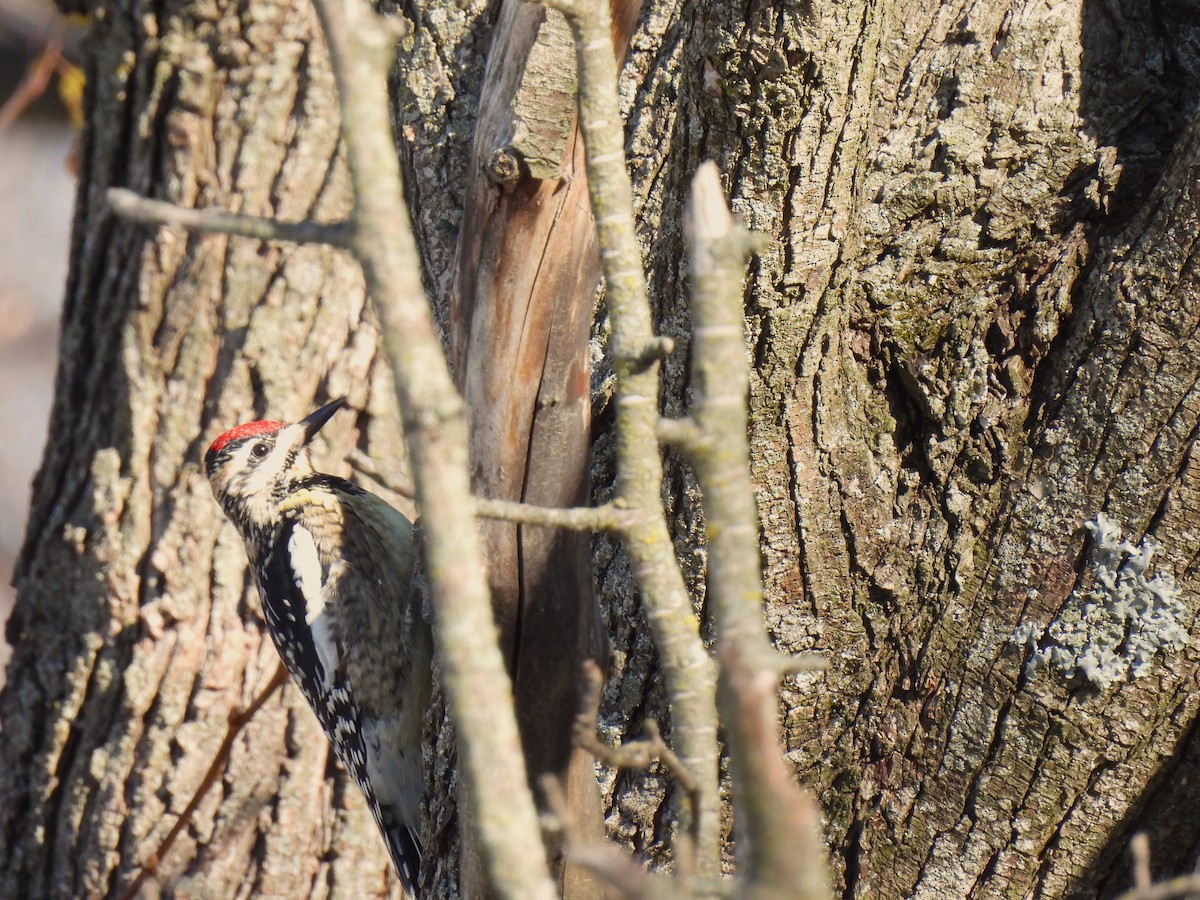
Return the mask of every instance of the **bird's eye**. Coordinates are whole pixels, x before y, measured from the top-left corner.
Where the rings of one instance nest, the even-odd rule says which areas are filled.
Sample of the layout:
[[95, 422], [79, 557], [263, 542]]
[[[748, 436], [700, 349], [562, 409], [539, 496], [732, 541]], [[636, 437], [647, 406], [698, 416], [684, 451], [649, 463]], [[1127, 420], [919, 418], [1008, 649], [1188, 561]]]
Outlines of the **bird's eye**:
[[251, 454], [255, 459], [261, 459], [267, 456], [270, 450], [270, 446], [264, 442], [259, 442], [252, 447]]

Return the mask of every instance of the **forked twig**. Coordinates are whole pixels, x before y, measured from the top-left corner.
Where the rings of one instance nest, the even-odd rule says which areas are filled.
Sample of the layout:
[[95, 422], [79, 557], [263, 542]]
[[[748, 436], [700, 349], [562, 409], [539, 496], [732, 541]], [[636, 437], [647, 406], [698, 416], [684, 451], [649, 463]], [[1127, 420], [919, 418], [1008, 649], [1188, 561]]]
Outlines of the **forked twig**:
[[693, 895], [675, 879], [652, 875], [614, 845], [605, 841], [583, 841], [578, 838], [578, 832], [561, 783], [554, 774], [543, 774], [538, 781], [548, 811], [562, 829], [566, 853], [572, 861], [590, 870], [629, 900], [680, 900]]
[[1183, 875], [1155, 883], [1152, 879], [1149, 840], [1143, 831], [1134, 835], [1130, 842], [1130, 852], [1132, 859], [1133, 888], [1119, 896], [1116, 900], [1173, 900], [1177, 898], [1200, 897], [1200, 874]]
[[[658, 724], [655, 719], [646, 719], [642, 725], [646, 738], [627, 742], [615, 748], [600, 741], [597, 735], [599, 709], [603, 687], [603, 677], [596, 662], [588, 659], [581, 668], [582, 682], [580, 708], [573, 727], [573, 739], [576, 745], [590, 753], [606, 765], [615, 768], [646, 768], [656, 757], [687, 796], [692, 814], [686, 817], [689, 827], [687, 846], [694, 853], [699, 817], [696, 813], [701, 800], [698, 781], [662, 737]], [[683, 875], [690, 874], [692, 861], [688, 853], [680, 852], [684, 847], [676, 847], [677, 865]]]

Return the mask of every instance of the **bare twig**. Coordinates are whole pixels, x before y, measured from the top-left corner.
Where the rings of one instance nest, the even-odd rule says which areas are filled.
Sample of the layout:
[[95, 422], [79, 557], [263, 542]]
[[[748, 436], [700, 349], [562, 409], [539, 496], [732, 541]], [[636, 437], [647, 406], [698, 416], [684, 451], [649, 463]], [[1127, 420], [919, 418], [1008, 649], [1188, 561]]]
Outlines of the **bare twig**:
[[320, 243], [345, 247], [349, 242], [350, 222], [319, 223], [310, 221], [286, 222], [268, 218], [231, 213], [223, 210], [186, 208], [166, 202], [142, 197], [134, 192], [123, 188], [109, 188], [106, 195], [109, 206], [118, 215], [129, 220], [147, 224], [175, 226], [198, 232], [227, 234], [252, 238], [265, 241], [281, 241], [301, 243]]
[[690, 797], [697, 791], [697, 781], [663, 739], [656, 721], [648, 718], [644, 723], [645, 739], [627, 742], [619, 747], [612, 747], [599, 740], [597, 733], [599, 708], [603, 687], [603, 679], [599, 667], [592, 661], [587, 661], [582, 667], [583, 686], [581, 691], [580, 708], [574, 727], [573, 735], [575, 743], [609, 766], [615, 768], [646, 768], [656, 757]]
[[[481, 518], [495, 519], [522, 524], [556, 527], [578, 531], [619, 531], [625, 527], [629, 514], [612, 503], [596, 507], [553, 508], [518, 502], [484, 498], [474, 498], [475, 514]], [[352, 468], [397, 494], [407, 498], [415, 497], [415, 487], [411, 482], [388, 475], [370, 458], [356, 449], [349, 455], [348, 460]]]
[[237, 737], [246, 725], [266, 702], [287, 681], [287, 673], [280, 662], [267, 684], [251, 704], [239, 713], [230, 716], [226, 734], [199, 785], [167, 834], [150, 854], [132, 881], [120, 896], [122, 900], [131, 900], [138, 895], [146, 880], [155, 874], [159, 864], [182, 831], [187, 827], [200, 804], [219, 778]]
[[1191, 898], [1200, 897], [1200, 875], [1193, 874], [1180, 876], [1155, 883], [1143, 888], [1135, 888], [1118, 896], [1115, 900], [1176, 900], [1176, 898]]
[[674, 340], [668, 336], [652, 335], [644, 343], [640, 349], [633, 354], [633, 358], [638, 365], [647, 365], [661, 361], [674, 352], [675, 344]]
[[761, 568], [758, 540], [759, 521], [751, 482], [748, 419], [749, 368], [746, 359], [741, 289], [750, 235], [734, 223], [724, 200], [716, 166], [708, 161], [696, 172], [686, 221], [692, 277], [694, 419], [706, 438], [696, 445], [692, 460], [704, 496], [708, 537], [708, 598], [716, 619], [720, 708], [727, 731], [734, 784], [734, 811], [745, 845], [739, 844], [739, 862], [747, 893], [757, 897], [824, 898], [830, 896], [815, 804], [799, 786], [783, 758], [779, 742], [777, 696], [781, 657], [772, 648], [763, 622]]
[[563, 831], [565, 852], [571, 860], [587, 868], [630, 900], [681, 900], [692, 897], [672, 879], [652, 875], [612, 844], [605, 842], [586, 842], [580, 840], [560, 781], [554, 775], [546, 774], [538, 780], [548, 810]]
[[462, 402], [453, 385], [421, 281], [419, 260], [406, 205], [389, 110], [388, 77], [397, 29], [376, 15], [365, 0], [319, 0], [316, 5], [330, 53], [342, 107], [342, 130], [355, 197], [351, 250], [359, 260], [382, 327], [383, 344], [394, 375], [423, 527], [426, 572], [430, 580], [436, 642], [447, 705], [459, 737], [459, 772], [469, 800], [470, 824], [476, 828], [490, 884], [501, 897], [546, 900], [556, 896], [540, 841], [536, 811], [528, 785], [512, 699], [512, 688], [498, 642], [470, 493], [466, 424]]
[[385, 471], [370, 457], [358, 449], [353, 449], [347, 457], [347, 461], [352, 469], [375, 481], [391, 492], [405, 498], [410, 499], [415, 498], [415, 487], [411, 481]]
[[1150, 848], [1148, 836], [1143, 832], [1138, 832], [1131, 838], [1130, 847], [1135, 890], [1144, 890], [1152, 885], [1152, 876], [1150, 864]]
[[579, 531], [619, 531], [625, 528], [630, 517], [628, 513], [613, 504], [607, 504], [597, 507], [552, 508], [511, 501], [483, 498], [475, 498], [475, 514], [483, 518], [503, 520], [520, 524], [550, 526]]
[[730, 763], [734, 780], [734, 814], [745, 843], [738, 842], [739, 895], [760, 900], [828, 900], [830, 893], [821, 834], [820, 812], [814, 799], [796, 783], [795, 773], [780, 752], [777, 719], [777, 678], [761, 669], [755, 655], [742, 641], [726, 640], [719, 643], [721, 717], [729, 735]]
[[770, 663], [780, 675], [822, 672], [828, 668], [828, 659], [816, 653], [803, 653], [788, 655], [776, 653]]
[[58, 21], [53, 25], [45, 46], [27, 70], [19, 85], [0, 108], [0, 133], [7, 129], [22, 113], [26, 108], [44, 93], [51, 75], [57, 68], [62, 56], [64, 29], [62, 22]]
[[589, 660], [582, 665], [582, 683], [579, 709], [573, 728], [573, 739], [575, 744], [609, 767], [645, 769], [657, 758], [685, 794], [689, 803], [689, 815], [683, 819], [691, 826], [689, 831], [676, 837], [677, 874], [681, 887], [686, 888], [692, 879], [699, 818], [696, 814], [702, 799], [697, 779], [664, 740], [656, 720], [647, 718], [643, 724], [645, 739], [629, 741], [615, 748], [600, 741], [597, 734], [599, 711], [603, 687], [603, 677], [598, 664]]
[[[620, 504], [641, 514], [621, 533], [659, 655], [670, 704], [673, 740], [680, 759], [697, 780], [695, 868], [699, 878], [716, 878], [720, 871], [717, 726], [714, 666], [701, 641], [698, 622], [679, 569], [660, 501], [663, 472], [657, 433], [659, 361], [669, 345], [655, 336], [640, 249], [634, 229], [632, 190], [626, 163], [617, 88], [617, 70], [611, 36], [609, 3], [592, 0], [546, 0], [566, 15], [575, 41], [579, 88], [580, 126], [586, 149], [589, 197], [596, 220], [612, 332], [611, 347], [617, 383], [616, 410], [617, 456], [616, 495]], [[694, 828], [686, 810], [680, 812], [682, 831]]]
[[1150, 845], [1147, 835], [1143, 832], [1138, 832], [1130, 839], [1130, 852], [1132, 859], [1132, 869], [1134, 888], [1120, 895], [1116, 900], [1171, 900], [1177, 898], [1200, 897], [1200, 874], [1185, 875], [1154, 883], [1152, 878]]
[[702, 439], [702, 432], [695, 422], [689, 418], [660, 418], [656, 424], [656, 431], [658, 439], [662, 442], [674, 445], [689, 451], [695, 449]]

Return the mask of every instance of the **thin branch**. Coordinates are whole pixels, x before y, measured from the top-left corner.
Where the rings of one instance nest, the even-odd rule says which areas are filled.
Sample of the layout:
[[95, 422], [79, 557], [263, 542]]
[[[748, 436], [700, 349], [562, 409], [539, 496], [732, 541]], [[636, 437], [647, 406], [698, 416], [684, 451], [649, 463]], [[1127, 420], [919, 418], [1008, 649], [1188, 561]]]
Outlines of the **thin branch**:
[[609, 3], [592, 0], [547, 0], [546, 4], [566, 14], [575, 42], [579, 89], [579, 124], [585, 143], [589, 197], [596, 222], [612, 330], [611, 349], [616, 380], [617, 502], [639, 514], [622, 536], [657, 649], [668, 694], [675, 750], [698, 782], [699, 802], [694, 811], [680, 810], [681, 831], [695, 830], [695, 867], [699, 878], [718, 878], [720, 873], [720, 836], [715, 668], [701, 640], [699, 624], [679, 568], [661, 502], [663, 472], [658, 435], [659, 361], [670, 345], [654, 334], [640, 245], [635, 232], [631, 185], [624, 152], [624, 132], [617, 94], [617, 69], [612, 41]]
[[[477, 517], [507, 521], [520, 524], [556, 527], [577, 531], [616, 532], [624, 529], [629, 518], [628, 513], [611, 503], [596, 507], [553, 508], [518, 502], [476, 497], [473, 501]], [[376, 481], [394, 493], [410, 499], [415, 496], [415, 487], [410, 481], [402, 480], [383, 472], [373, 459], [355, 449], [347, 458], [353, 469]]]
[[269, 681], [253, 702], [242, 711], [229, 717], [227, 732], [198, 787], [170, 830], [148, 857], [132, 881], [120, 896], [121, 900], [131, 900], [138, 895], [146, 880], [155, 874], [158, 866], [182, 831], [188, 826], [200, 804], [221, 775], [236, 739], [246, 725], [266, 702], [287, 680], [287, 672], [280, 662]]
[[689, 452], [695, 452], [703, 438], [703, 433], [693, 419], [686, 418], [659, 418], [656, 424], [656, 433], [659, 441], [676, 446]]
[[628, 512], [611, 503], [596, 507], [552, 508], [517, 502], [475, 497], [475, 512], [478, 517], [513, 522], [519, 524], [551, 526], [577, 531], [618, 532], [626, 527], [630, 517]]
[[747, 233], [734, 222], [725, 203], [715, 164], [702, 163], [694, 178], [685, 226], [688, 239], [692, 286], [694, 420], [707, 439], [695, 446], [692, 462], [704, 496], [708, 537], [708, 599], [716, 620], [720, 708], [729, 743], [735, 817], [746, 842], [739, 846], [739, 873], [749, 895], [806, 898], [828, 898], [829, 888], [815, 802], [798, 785], [780, 747], [777, 698], [781, 656], [772, 647], [763, 621], [759, 523], [751, 480], [748, 429], [749, 368], [746, 360], [741, 285], [750, 244]]
[[631, 741], [617, 747], [609, 746], [598, 739], [597, 734], [599, 710], [603, 687], [603, 677], [597, 664], [589, 659], [582, 667], [582, 686], [579, 712], [574, 724], [573, 741], [608, 766], [615, 768], [646, 768], [656, 757], [690, 797], [697, 791], [697, 781], [663, 739], [656, 721], [648, 718], [644, 724], [646, 739]]
[[573, 742], [609, 767], [645, 769], [656, 758], [673, 778], [676, 785], [687, 795], [690, 814], [683, 819], [691, 826], [686, 838], [676, 838], [677, 875], [682, 884], [689, 885], [693, 872], [699, 817], [696, 813], [703, 799], [697, 779], [663, 739], [656, 719], [645, 719], [643, 726], [646, 738], [627, 742], [618, 747], [612, 747], [599, 740], [597, 732], [603, 685], [603, 676], [598, 665], [590, 660], [583, 663], [580, 704], [573, 728]]
[[796, 900], [828, 900], [832, 895], [828, 883], [820, 810], [812, 795], [798, 786], [794, 770], [784, 758], [779, 745], [777, 677], [760, 669], [758, 655], [741, 640], [718, 641], [719, 689], [722, 718], [728, 737], [733, 783], [734, 816], [744, 840], [737, 848], [739, 896]]
[[44, 94], [51, 75], [56, 69], [61, 59], [64, 36], [64, 26], [60, 19], [55, 23], [45, 46], [28, 68], [20, 83], [15, 90], [0, 108], [0, 133], [4, 132], [23, 113], [26, 108]]
[[553, 900], [556, 894], [541, 846], [536, 810], [528, 783], [513, 704], [511, 683], [500, 651], [470, 491], [466, 422], [463, 403], [454, 387], [421, 280], [421, 267], [407, 209], [391, 121], [388, 84], [398, 30], [394, 21], [379, 18], [365, 0], [318, 0], [316, 6], [330, 54], [342, 108], [342, 133], [356, 202], [350, 248], [361, 264], [368, 289], [381, 324], [382, 341], [394, 378], [422, 521], [425, 571], [430, 581], [436, 645], [447, 706], [458, 733], [460, 783], [467, 792], [468, 823], [476, 830], [490, 885], [500, 897], [524, 900]]
[[1187, 898], [1200, 897], [1200, 875], [1193, 874], [1180, 876], [1158, 882], [1144, 888], [1135, 888], [1118, 896], [1115, 900], [1175, 900], [1175, 898]]
[[775, 653], [769, 664], [781, 675], [822, 672], [828, 670], [828, 660], [823, 656], [817, 653], [807, 653], [789, 654]]
[[350, 222], [319, 223], [310, 221], [286, 222], [268, 218], [231, 213], [223, 210], [186, 208], [166, 202], [142, 197], [134, 192], [123, 188], [109, 188], [106, 193], [108, 205], [118, 216], [144, 224], [173, 226], [204, 233], [218, 233], [253, 238], [265, 241], [280, 241], [300, 243], [318, 243], [344, 247], [349, 244]]
[[1149, 839], [1144, 832], [1138, 832], [1131, 838], [1130, 849], [1135, 889], [1144, 890], [1150, 887], [1153, 881], [1151, 872]]
[[1177, 898], [1200, 897], [1200, 874], [1185, 875], [1155, 883], [1152, 879], [1150, 846], [1148, 836], [1143, 832], [1138, 832], [1130, 839], [1130, 852], [1132, 859], [1132, 869], [1134, 888], [1118, 897], [1117, 900], [1171, 900]]
[[674, 351], [675, 343], [673, 339], [667, 336], [653, 335], [646, 340], [642, 347], [633, 354], [632, 358], [636, 365], [644, 366], [659, 362], [669, 356]]
[[347, 460], [352, 469], [373, 480], [396, 495], [412, 500], [415, 496], [415, 487], [411, 481], [385, 471], [375, 461], [357, 448], [348, 453]]
[[684, 900], [693, 896], [691, 892], [683, 888], [673, 879], [653, 875], [611, 843], [580, 840], [560, 780], [552, 774], [545, 774], [538, 781], [547, 809], [563, 832], [565, 854], [574, 862], [587, 868], [629, 900]]

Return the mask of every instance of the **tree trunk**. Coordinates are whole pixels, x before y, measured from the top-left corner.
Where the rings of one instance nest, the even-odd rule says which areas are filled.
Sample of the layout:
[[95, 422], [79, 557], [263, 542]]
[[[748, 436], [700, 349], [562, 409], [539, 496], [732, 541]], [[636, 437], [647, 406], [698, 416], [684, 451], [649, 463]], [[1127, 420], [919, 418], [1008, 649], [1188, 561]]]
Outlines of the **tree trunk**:
[[[822, 651], [831, 671], [786, 682], [781, 709], [791, 760], [822, 801], [836, 871], [847, 896], [1109, 896], [1127, 884], [1122, 846], [1133, 828], [1149, 828], [1158, 874], [1191, 868], [1200, 834], [1195, 818], [1195, 651], [1161, 639], [1140, 668], [1032, 665], [1018, 630], [1047, 652], [1088, 591], [1103, 594], [1102, 537], [1084, 530], [1103, 512], [1130, 541], [1113, 584], [1136, 585], [1143, 537], [1163, 545], [1147, 572], [1173, 573], [1188, 604], [1198, 540], [1192, 447], [1198, 423], [1194, 242], [1200, 138], [1188, 125], [1197, 96], [1194, 5], [1105, 2], [723, 4], [647, 2], [624, 70], [627, 145], [659, 329], [678, 343], [664, 367], [663, 410], [685, 410], [689, 338], [680, 208], [696, 164], [713, 157], [725, 174], [735, 211], [770, 240], [749, 270], [746, 299], [754, 461], [770, 628], [781, 649]], [[222, 528], [194, 461], [220, 426], [255, 413], [299, 415], [313, 395], [350, 391], [373, 458], [395, 459], [387, 380], [378, 376], [357, 275], [334, 252], [146, 231], [114, 223], [102, 210], [102, 189], [116, 183], [185, 203], [328, 219], [345, 210], [327, 77], [306, 9], [255, 4], [253, 21], [221, 7], [107, 8], [93, 26], [89, 130], [54, 421], [22, 561], [4, 717], [0, 894], [117, 893], [186, 801], [224, 731], [225, 715], [248, 704], [274, 667], [231, 531]], [[354, 792], [325, 777], [326, 747], [290, 691], [254, 718], [215, 792], [158, 873], [178, 890], [185, 876], [247, 892], [375, 894], [383, 889], [384, 858]], [[475, 113], [494, 10], [483, 4], [414, 3], [396, 88], [398, 129], [427, 280], [446, 322]], [[607, 737], [635, 736], [646, 714], [669, 723], [653, 651], [621, 550], [603, 537], [593, 542], [597, 581], [614, 653], [605, 704]], [[665, 845], [664, 778], [655, 771], [605, 777], [609, 831], [654, 859]], [[672, 456], [667, 494], [682, 563], [703, 614], [703, 518], [693, 476]], [[612, 480], [608, 368], [601, 359], [592, 376], [596, 500]], [[350, 445], [350, 421], [331, 436], [331, 460]]]
[[[1183, 812], [1194, 799], [1181, 786], [1195, 704], [1178, 688], [1194, 678], [1194, 653], [1161, 648], [1147, 677], [1101, 689], [1045, 670], [1031, 679], [1013, 633], [1022, 621], [1045, 627], [1093, 584], [1084, 525], [1106, 510], [1136, 548], [1145, 534], [1165, 544], [1156, 566], [1187, 585], [1192, 556], [1189, 502], [1195, 356], [1190, 350], [1191, 144], [1183, 143], [1165, 177], [1163, 166], [1195, 104], [1194, 16], [1189, 7], [1106, 4], [807, 4], [801, 9], [697, 3], [650, 13], [630, 64], [629, 143], [661, 328], [681, 346], [665, 367], [664, 408], [682, 408], [688, 337], [678, 221], [687, 179], [700, 158], [713, 157], [727, 177], [735, 211], [771, 240], [750, 271], [747, 292], [748, 349], [755, 364], [753, 441], [771, 630], [781, 648], [824, 651], [832, 664], [826, 677], [796, 677], [783, 693], [783, 713], [791, 759], [824, 803], [837, 874], [851, 895], [867, 896], [1085, 896], [1125, 886], [1123, 842], [1138, 825], [1151, 826], [1159, 873], [1189, 868], [1197, 837]], [[627, 732], [662, 702], [618, 553], [602, 552], [601, 587], [622, 659], [609, 690], [614, 731]], [[621, 777], [622, 800], [609, 823], [640, 847], [657, 847], [657, 783], [641, 779], [642, 805]], [[700, 588], [702, 516], [689, 474], [679, 469], [672, 496], [682, 555]], [[1170, 790], [1142, 811], [1146, 787]]]
[[[850, 894], [865, 896], [1085, 896], [1124, 886], [1123, 840], [1139, 824], [1154, 826], [1161, 872], [1190, 868], [1196, 835], [1181, 810], [1194, 800], [1180, 785], [1195, 704], [1176, 689], [1194, 678], [1194, 654], [1160, 649], [1149, 677], [1106, 688], [1068, 683], [1052, 670], [1029, 679], [1014, 633], [1022, 621], [1044, 626], [1070, 608], [1071, 590], [1091, 588], [1084, 525], [1106, 510], [1136, 547], [1144, 534], [1165, 544], [1157, 566], [1186, 584], [1193, 556], [1188, 500], [1196, 363], [1189, 342], [1192, 144], [1184, 142], [1165, 177], [1164, 164], [1195, 102], [1194, 17], [1189, 7], [1106, 4], [807, 4], [801, 9], [699, 3], [647, 20], [664, 35], [656, 59], [680, 59], [679, 74], [632, 59], [644, 78], [632, 96], [628, 147], [644, 200], [645, 232], [662, 329], [683, 345], [666, 369], [665, 408], [682, 406], [687, 337], [677, 224], [684, 185], [698, 159], [713, 157], [728, 176], [735, 211], [772, 240], [751, 269], [747, 293], [748, 348], [755, 364], [752, 429], [771, 629], [783, 649], [825, 651], [832, 666], [827, 676], [798, 678], [783, 692], [790, 757], [824, 803], [836, 869]], [[617, 731], [627, 730], [659, 697], [636, 650], [613, 676]], [[626, 793], [616, 828], [644, 847], [655, 842], [655, 793], [647, 786], [643, 807]], [[694, 559], [702, 524], [689, 476], [679, 474], [674, 501], [685, 561]], [[600, 575], [613, 622], [637, 622], [617, 557]], [[1174, 792], [1141, 812], [1145, 789], [1158, 783]], [[615, 645], [637, 648], [637, 628], [617, 624]], [[670, 84], [675, 103], [655, 105]]]
[[[356, 441], [380, 460], [394, 460], [399, 446], [386, 366], [376, 366], [376, 341], [357, 267], [339, 252], [139, 227], [114, 220], [103, 201], [106, 187], [120, 185], [187, 206], [222, 207], [289, 218], [339, 218], [348, 208], [348, 185], [337, 155], [336, 95], [308, 4], [256, 2], [251, 20], [234, 7], [173, 3], [152, 11], [115, 2], [95, 9], [87, 63], [88, 115], [54, 412], [16, 581], [19, 601], [7, 632], [15, 648], [0, 709], [4, 725], [0, 790], [0, 896], [118, 896], [150, 859], [194, 793], [226, 733], [228, 718], [250, 704], [278, 667], [246, 569], [244, 549], [212, 499], [199, 462], [209, 441], [227, 426], [250, 418], [298, 416], [312, 409], [313, 397], [347, 393], [357, 414], [331, 423], [327, 456], [333, 466]], [[379, 896], [394, 878], [358, 790], [331, 767], [328, 746], [302, 697], [289, 686], [254, 716], [236, 743], [218, 781], [172, 849], [157, 861], [155, 879], [174, 893]]]

